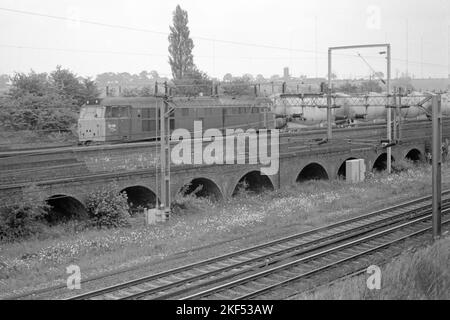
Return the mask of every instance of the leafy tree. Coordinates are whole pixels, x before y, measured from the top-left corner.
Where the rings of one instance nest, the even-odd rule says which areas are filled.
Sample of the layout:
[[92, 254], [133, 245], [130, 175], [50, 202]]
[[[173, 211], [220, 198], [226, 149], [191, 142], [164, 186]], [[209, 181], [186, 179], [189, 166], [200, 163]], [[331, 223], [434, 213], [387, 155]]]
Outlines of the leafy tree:
[[256, 81], [262, 83], [260, 82], [265, 82], [266, 80], [262, 74], [258, 74], [256, 77]]
[[279, 75], [273, 75], [270, 77], [270, 81], [276, 81], [281, 79]]
[[243, 80], [248, 82], [252, 82], [254, 79], [253, 75], [246, 73], [248, 74], [244, 74], [242, 77]]
[[82, 79], [82, 83], [83, 87], [81, 91], [82, 95], [82, 97], [86, 100], [92, 100], [100, 96], [100, 92], [95, 82], [88, 77], [89, 78]]
[[351, 82], [347, 82], [343, 84], [336, 88], [336, 91], [350, 94], [353, 93], [359, 93], [378, 92], [382, 92], [382, 88], [379, 82], [380, 81], [376, 81], [372, 80], [370, 81], [362, 81], [361, 83], [357, 84], [352, 84]]
[[120, 73], [116, 73], [110, 72], [97, 75], [95, 79], [95, 82], [100, 89], [105, 90], [108, 85], [109, 89], [109, 94], [113, 95], [118, 92], [119, 87], [121, 87], [123, 96], [129, 96], [130, 92], [132, 92], [133, 96], [143, 89], [147, 93], [150, 87], [154, 87], [154, 82], [157, 81], [159, 82], [168, 81], [168, 78], [160, 77], [157, 71], [153, 70], [149, 72], [143, 70], [138, 74]]
[[172, 75], [174, 79], [180, 79], [184, 78], [188, 72], [192, 72], [195, 66], [194, 64], [192, 51], [194, 46], [192, 39], [190, 37], [190, 32], [188, 26], [188, 13], [178, 5], [173, 13], [173, 26], [170, 26], [170, 34], [168, 38], [169, 42], [169, 61], [172, 71]]
[[231, 82], [233, 79], [233, 77], [231, 73], [228, 73], [224, 75], [223, 80], [225, 82]]
[[48, 80], [48, 76], [46, 73], [42, 73], [38, 74], [32, 70], [28, 75], [24, 73], [15, 73], [11, 78], [12, 85], [8, 95], [13, 98], [17, 98], [22, 96], [25, 94], [32, 94], [38, 96], [42, 96], [50, 92], [50, 86]]
[[150, 71], [151, 78], [155, 80], [158, 80], [160, 78], [158, 72], [155, 70], [151, 70], [153, 71]]
[[76, 123], [78, 108], [88, 99], [96, 98], [98, 95], [98, 91], [94, 82], [88, 78], [88, 79], [79, 78], [69, 70], [58, 67], [49, 75], [45, 73], [37, 73], [32, 70], [29, 74], [21, 73], [14, 74], [11, 78], [11, 87], [7, 94], [0, 102], [0, 126], [17, 130], [68, 130]]
[[252, 95], [254, 94], [253, 87], [248, 77], [243, 77], [241, 78], [235, 78], [230, 82], [225, 83], [221, 85], [222, 90], [224, 95], [237, 96], [247, 96]]
[[78, 79], [74, 73], [67, 69], [63, 69], [59, 64], [55, 70], [50, 75], [50, 84], [54, 86], [57, 93], [61, 95], [66, 97], [70, 97], [77, 100], [77, 104], [81, 106], [86, 100], [83, 94], [84, 87], [82, 82]]
[[379, 80], [371, 80], [369, 81], [365, 81], [361, 83], [361, 90], [363, 93], [368, 92], [376, 92], [381, 93], [383, 89], [382, 88]]
[[196, 68], [187, 72], [183, 78], [179, 79], [174, 79], [173, 82], [175, 86], [174, 95], [189, 96], [195, 96], [201, 93], [209, 95], [211, 93], [212, 83], [207, 74], [201, 71]]
[[115, 73], [111, 72], [106, 72], [108, 73], [103, 73], [96, 76], [95, 82], [102, 88], [103, 88], [109, 85], [118, 85], [119, 83], [118, 78], [119, 80], [119, 76]]
[[143, 87], [141, 88], [127, 88], [123, 89], [122, 94], [123, 97], [146, 97], [154, 95], [154, 89], [150, 87]]
[[336, 91], [350, 94], [351, 93], [355, 93], [359, 92], [358, 86], [349, 82], [347, 82], [343, 84], [336, 88]]

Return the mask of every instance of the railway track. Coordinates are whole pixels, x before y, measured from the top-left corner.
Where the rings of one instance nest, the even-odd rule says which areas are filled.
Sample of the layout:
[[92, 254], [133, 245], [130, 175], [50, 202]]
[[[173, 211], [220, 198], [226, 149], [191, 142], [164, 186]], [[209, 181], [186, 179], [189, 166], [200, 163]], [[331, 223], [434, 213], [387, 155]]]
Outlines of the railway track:
[[[343, 264], [350, 264], [411, 237], [426, 233], [430, 218], [431, 206], [431, 197], [424, 197], [415, 200], [316, 229], [272, 241], [252, 247], [141, 278], [69, 298], [75, 300], [86, 299], [247, 299], [264, 296], [302, 279], [314, 276]], [[443, 192], [443, 209], [450, 212], [450, 190]]]
[[[151, 147], [158, 146], [160, 142], [150, 141], [133, 141], [131, 142], [126, 142], [106, 143], [98, 145], [86, 146], [71, 145], [49, 146], [29, 148], [11, 149], [0, 149], [0, 159], [9, 157], [31, 155], [36, 155], [51, 154], [65, 152], [71, 152], [91, 150], [102, 150], [110, 148], [114, 149], [118, 148], [138, 146]], [[310, 135], [326, 135], [326, 130], [319, 128], [312, 128], [310, 129], [306, 129], [285, 133], [281, 133], [280, 137], [290, 137]], [[335, 132], [361, 131], [368, 130], [384, 129], [387, 125], [383, 124], [363, 124], [356, 127], [346, 128], [335, 128]], [[411, 124], [429, 124], [428, 121], [417, 120], [419, 121], [410, 121]]]
[[[6, 159], [10, 157], [41, 155], [49, 155], [63, 153], [70, 153], [90, 151], [101, 151], [111, 149], [132, 148], [141, 146], [142, 147], [155, 147], [159, 146], [159, 142], [151, 141], [134, 141], [130, 142], [126, 142], [106, 143], [98, 145], [89, 146], [67, 145], [49, 146], [28, 148], [12, 149], [0, 149], [0, 159], [4, 158]], [[295, 130], [291, 132], [280, 132], [280, 138], [286, 138], [307, 137], [311, 138], [325, 136], [327, 131], [322, 128], [311, 128], [309, 129]], [[384, 124], [361, 124], [357, 126], [348, 128], [334, 128], [335, 134], [347, 134], [345, 133], [375, 130], [385, 131], [386, 125]], [[426, 120], [410, 120], [402, 124], [407, 128], [417, 128], [417, 126], [431, 126], [430, 122]], [[444, 119], [444, 121], [450, 121], [450, 120]]]
[[[0, 186], [2, 190], [19, 189], [30, 183], [41, 184], [50, 184], [54, 181], [77, 179], [86, 180], [93, 179], [109, 173], [119, 173], [125, 175], [129, 173], [137, 174], [141, 171], [152, 172], [156, 169], [156, 144], [152, 142], [67, 148], [40, 150], [29, 153], [27, 151], [15, 153], [0, 153], [0, 170], [2, 174], [0, 178]], [[301, 153], [341, 152], [359, 146], [363, 148], [373, 147], [374, 141], [378, 141], [384, 135], [383, 124], [374, 126], [363, 126], [353, 129], [340, 129], [336, 131], [337, 142], [327, 145], [317, 145], [317, 142], [311, 143], [313, 138], [323, 137], [321, 131], [309, 131], [298, 134], [285, 135], [281, 140], [280, 154], [286, 156]], [[429, 130], [430, 122], [424, 121], [407, 123], [403, 129], [403, 135], [409, 137], [403, 140], [414, 139], [419, 131]], [[144, 154], [144, 158], [139, 158]]]

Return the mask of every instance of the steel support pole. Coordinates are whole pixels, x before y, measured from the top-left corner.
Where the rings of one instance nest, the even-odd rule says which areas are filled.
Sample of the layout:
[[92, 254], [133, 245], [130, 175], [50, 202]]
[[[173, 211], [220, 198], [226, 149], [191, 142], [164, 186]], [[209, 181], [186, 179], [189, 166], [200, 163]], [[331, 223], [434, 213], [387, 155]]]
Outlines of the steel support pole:
[[398, 100], [397, 104], [398, 120], [398, 137], [397, 137], [399, 141], [402, 139], [402, 131], [401, 133], [402, 127], [402, 111], [401, 107], [402, 105], [401, 94], [399, 90], [397, 90], [398, 98], [396, 98], [396, 102]]
[[398, 137], [397, 133], [398, 123], [398, 111], [397, 113], [398, 108], [397, 101], [397, 97], [395, 89], [395, 86], [393, 89], [392, 98], [390, 99], [392, 102], [392, 108], [391, 106], [393, 117], [393, 125], [392, 138], [394, 142], [397, 141]]
[[166, 167], [165, 169], [166, 162], [165, 155], [166, 157], [165, 146], [165, 137], [166, 133], [165, 118], [164, 116], [165, 112], [165, 102], [163, 101], [160, 105], [159, 111], [160, 115], [160, 164], [161, 176], [160, 183], [161, 183], [160, 187], [161, 205], [163, 210], [166, 202], [165, 186], [164, 181], [165, 181], [165, 177]]
[[433, 237], [436, 241], [441, 235], [441, 213], [442, 203], [441, 196], [442, 192], [441, 177], [442, 151], [442, 128], [441, 97], [440, 95], [434, 95], [432, 102], [432, 173], [432, 215]]
[[[387, 45], [387, 80], [386, 84], [387, 98], [387, 139], [389, 144], [391, 143], [392, 137], [392, 131], [391, 133], [392, 127], [391, 121], [392, 109], [390, 103], [390, 89], [391, 67], [391, 50], [390, 45]], [[392, 170], [392, 162], [391, 164], [392, 151], [391, 147], [387, 147], [387, 168], [388, 174], [390, 174]]]
[[331, 92], [332, 81], [331, 76], [332, 78], [332, 51], [330, 48], [328, 51], [328, 74], [327, 103], [327, 139], [330, 140], [332, 139], [332, 121], [331, 116], [332, 118], [332, 111], [331, 113], [332, 107], [332, 101], [331, 97], [332, 91]]
[[170, 214], [170, 124], [168, 112], [168, 94], [169, 92], [167, 83], [165, 83], [165, 94], [163, 103], [161, 104], [160, 115], [160, 128], [161, 136], [160, 140], [161, 150], [160, 154], [161, 162], [161, 202], [164, 211], [165, 219], [168, 219]]

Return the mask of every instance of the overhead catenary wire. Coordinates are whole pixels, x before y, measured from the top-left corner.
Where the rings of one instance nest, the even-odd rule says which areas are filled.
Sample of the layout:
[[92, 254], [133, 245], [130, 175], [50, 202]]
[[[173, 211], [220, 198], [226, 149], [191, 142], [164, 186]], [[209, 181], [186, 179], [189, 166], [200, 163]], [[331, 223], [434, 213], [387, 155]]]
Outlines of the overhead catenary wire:
[[357, 53], [357, 54], [363, 61], [371, 70], [373, 73], [373, 75], [377, 77], [382, 83], [386, 85], [386, 84], [385, 80], [378, 76], [377, 72], [375, 70], [367, 61], [360, 53]]
[[[150, 33], [166, 36], [170, 34], [167, 32], [143, 28], [133, 27], [122, 25], [101, 22], [83, 19], [77, 19], [61, 16], [24, 10], [10, 8], [0, 7], [0, 11], [8, 12], [18, 14], [29, 15], [58, 20], [74, 22], [86, 24], [103, 27], [126, 30], [130, 31]], [[193, 39], [196, 39], [208, 41], [215, 43], [220, 43], [259, 48], [274, 49], [279, 50], [299, 52], [315, 54], [321, 54], [326, 55], [329, 53], [310, 49], [302, 49], [270, 45], [237, 41], [212, 38], [201, 36], [192, 36]], [[352, 57], [354, 55], [343, 53], [336, 53], [335, 55]], [[428, 63], [420, 61], [413, 63], [424, 64], [428, 64], [432, 65], [434, 63]], [[392, 58], [392, 60], [401, 61], [407, 61], [406, 59]], [[372, 56], [372, 58], [383, 59], [382, 57]]]

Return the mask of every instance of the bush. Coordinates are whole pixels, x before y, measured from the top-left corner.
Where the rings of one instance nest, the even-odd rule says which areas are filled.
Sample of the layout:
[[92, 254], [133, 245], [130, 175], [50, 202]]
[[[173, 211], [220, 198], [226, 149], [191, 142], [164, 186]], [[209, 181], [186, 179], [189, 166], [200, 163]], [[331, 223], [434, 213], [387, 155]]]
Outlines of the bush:
[[204, 212], [208, 211], [211, 207], [212, 203], [210, 199], [198, 197], [198, 193], [202, 190], [203, 186], [199, 186], [189, 193], [189, 189], [191, 189], [191, 184], [189, 183], [182, 188], [179, 193], [177, 193], [171, 205], [172, 214], [178, 215], [182, 215], [195, 214], [200, 212]]
[[117, 184], [114, 183], [107, 185], [89, 196], [86, 202], [87, 210], [93, 224], [98, 227], [114, 228], [126, 226], [129, 226], [130, 209], [127, 201], [127, 197], [126, 193], [120, 193]]
[[402, 161], [397, 161], [392, 163], [392, 168], [393, 172], [397, 172], [396, 173], [410, 170], [415, 168], [416, 166], [416, 165], [413, 161], [405, 160], [400, 160]]
[[0, 207], [0, 240], [5, 241], [11, 241], [32, 236], [41, 232], [45, 224], [45, 216], [48, 214], [50, 207], [34, 185], [24, 189], [22, 197], [16, 200], [14, 204], [4, 206]]

